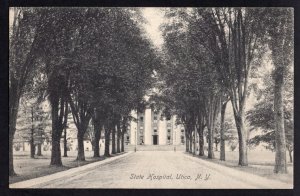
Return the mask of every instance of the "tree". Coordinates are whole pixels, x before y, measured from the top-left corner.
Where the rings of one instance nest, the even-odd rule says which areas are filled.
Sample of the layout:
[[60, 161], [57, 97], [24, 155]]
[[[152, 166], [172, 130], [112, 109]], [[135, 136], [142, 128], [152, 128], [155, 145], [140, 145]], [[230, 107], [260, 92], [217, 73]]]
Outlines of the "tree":
[[100, 149], [99, 142], [101, 138], [101, 132], [103, 128], [103, 125], [104, 121], [102, 111], [96, 108], [94, 112], [94, 114], [92, 118], [93, 124], [93, 129], [94, 141], [92, 141], [94, 144], [94, 157], [100, 157]]
[[49, 125], [49, 116], [48, 111], [43, 110], [43, 103], [40, 103], [36, 100], [28, 97], [24, 95], [21, 100], [20, 103], [18, 115], [17, 122], [15, 137], [14, 141], [26, 142], [30, 142], [30, 154], [31, 158], [35, 158], [34, 157], [37, 145], [37, 155], [42, 156], [41, 150], [41, 146], [45, 139], [49, 137], [49, 133], [47, 129]]
[[226, 141], [225, 136], [225, 116], [226, 108], [228, 100], [223, 101], [222, 99], [221, 111], [220, 128], [220, 157], [221, 162], [222, 161], [225, 161], [225, 139]]
[[[92, 117], [93, 110], [92, 106], [89, 101], [89, 98], [84, 95], [89, 94], [85, 91], [89, 88], [85, 85], [79, 85], [73, 88], [75, 88], [72, 93], [69, 94], [68, 99], [72, 113], [74, 122], [77, 128], [78, 150], [77, 160], [82, 161], [86, 160], [85, 159], [84, 150], [84, 142], [83, 144], [84, 137], [90, 121]], [[78, 78], [75, 80], [73, 80], [77, 83], [79, 79]]]
[[[215, 133], [215, 142], [220, 143], [220, 160], [225, 161], [226, 159], [225, 151], [226, 141], [228, 145], [229, 144], [230, 147], [233, 152], [237, 146], [237, 135], [235, 126], [234, 121], [231, 116], [225, 116], [224, 107], [221, 110], [220, 122], [216, 123]], [[217, 149], [217, 145], [216, 143], [216, 147]], [[222, 114], [223, 112], [224, 112], [224, 114]]]
[[[107, 22], [103, 22], [103, 18], [100, 18], [98, 22], [93, 23], [89, 26], [94, 26], [99, 28], [99, 23], [103, 23], [107, 32], [102, 29], [98, 30], [97, 38], [102, 40], [103, 45], [96, 44], [95, 47], [91, 47], [91, 42], [87, 45], [89, 49], [94, 48], [98, 61], [93, 68], [92, 74], [94, 73], [93, 87], [94, 91], [92, 95], [92, 107], [102, 110], [103, 122], [105, 126], [105, 136], [106, 140], [105, 151], [105, 155], [109, 157], [109, 144], [110, 132], [114, 133], [115, 127], [121, 120], [123, 116], [127, 116], [132, 109], [136, 108], [137, 103], [141, 102], [145, 93], [151, 86], [151, 75], [157, 62], [155, 52], [150, 43], [143, 35], [136, 21], [134, 21], [131, 9], [122, 9], [115, 8], [105, 10], [105, 13]], [[115, 151], [115, 138], [113, 135], [112, 142], [113, 153]], [[101, 62], [100, 67], [98, 62]], [[90, 57], [87, 59], [94, 59]]]
[[26, 85], [30, 78], [30, 74], [33, 70], [35, 66], [36, 54], [39, 48], [39, 32], [41, 27], [42, 29], [43, 14], [36, 9], [30, 8], [10, 8], [10, 12], [13, 12], [12, 24], [9, 29], [9, 39], [10, 37], [9, 46], [10, 49], [9, 54], [9, 175], [11, 176], [15, 175], [14, 167], [13, 162], [13, 141], [14, 135], [16, 131], [16, 126], [17, 116], [20, 99], [22, 95], [26, 89]]
[[206, 125], [205, 124], [205, 119], [203, 115], [199, 115], [198, 119], [198, 123], [197, 130], [199, 137], [199, 156], [204, 156], [204, 129]]
[[72, 51], [75, 42], [70, 37], [76, 32], [77, 24], [82, 18], [81, 16], [81, 12], [71, 12], [66, 8], [59, 9], [57, 8], [47, 8], [43, 9], [46, 13], [46, 19], [43, 24], [44, 28], [40, 34], [43, 35], [41, 42], [41, 46], [39, 54], [45, 67], [44, 71], [47, 77], [47, 87], [48, 99], [51, 106], [52, 128], [52, 148], [50, 165], [62, 166], [60, 145], [60, 141], [63, 130], [67, 127], [68, 111], [68, 103], [70, 80], [70, 69], [72, 68], [72, 64], [66, 59], [70, 58], [70, 51]]
[[199, 15], [198, 20], [198, 24], [202, 30], [194, 38], [200, 45], [204, 46], [212, 58], [215, 59], [215, 66], [223, 86], [230, 98], [234, 112], [234, 116], [236, 123], [239, 139], [239, 165], [244, 166], [248, 165], [246, 144], [247, 132], [245, 129], [245, 109], [248, 87], [249, 74], [252, 67], [256, 66], [260, 63], [261, 55], [263, 54], [264, 28], [261, 23], [260, 18], [265, 15], [264, 9], [250, 8], [208, 8], [200, 9], [196, 9]]
[[121, 140], [121, 129], [120, 120], [117, 124], [116, 128], [117, 130], [117, 147], [116, 152], [119, 153], [121, 152], [121, 145], [120, 147], [121, 143], [120, 144]]
[[194, 12], [190, 12], [186, 9], [175, 9], [171, 8], [166, 10], [166, 17], [169, 22], [162, 26], [163, 34], [165, 41], [164, 47], [166, 58], [166, 69], [160, 69], [167, 88], [168, 88], [165, 94], [175, 99], [171, 101], [176, 114], [180, 117], [182, 122], [186, 125], [187, 151], [191, 151], [192, 143], [195, 148], [195, 141], [191, 135], [196, 135], [195, 130], [197, 125], [199, 132], [200, 138], [203, 138], [204, 118], [208, 131], [208, 141], [209, 145], [208, 152], [208, 158], [214, 158], [213, 150], [214, 126], [215, 128], [216, 118], [219, 114], [221, 86], [219, 84], [219, 76], [215, 69], [214, 64], [216, 60], [210, 57], [204, 47], [203, 47], [194, 41], [195, 34], [199, 31], [197, 23], [197, 16]]
[[[65, 112], [68, 113], [67, 115], [66, 113], [67, 117], [67, 122], [65, 129], [64, 127], [63, 141], [64, 149], [64, 153], [63, 157], [68, 157], [67, 152], [69, 150], [70, 146], [70, 144], [68, 144], [68, 140], [69, 138], [67, 136], [67, 129], [71, 127], [69, 127], [70, 122], [69, 124], [68, 122], [72, 121], [72, 117], [69, 116], [69, 113], [69, 112], [70, 111]], [[67, 108], [68, 110], [69, 110], [69, 108]]]
[[[249, 144], [256, 146], [262, 143], [267, 144], [266, 148], [274, 151], [276, 150], [275, 133], [275, 124], [276, 124], [274, 116], [275, 111], [274, 108], [274, 97], [273, 90], [275, 85], [273, 80], [270, 80], [269, 74], [267, 74], [263, 79], [264, 87], [257, 92], [262, 95], [259, 98], [259, 102], [255, 104], [254, 109], [247, 111], [247, 120], [248, 120], [252, 130], [259, 130], [262, 132], [250, 139]], [[284, 88], [285, 93], [283, 98], [284, 108], [283, 106], [284, 116], [284, 125], [285, 133], [286, 149], [288, 150], [290, 158], [290, 162], [292, 162], [293, 142], [294, 129], [293, 108], [293, 79], [291, 70], [287, 72]]]
[[[52, 128], [52, 142], [51, 165], [61, 166], [60, 140], [63, 132], [66, 128], [69, 110], [69, 106], [72, 113], [74, 122], [78, 130], [77, 134], [79, 147], [78, 160], [84, 160], [83, 137], [86, 132], [89, 122], [94, 114], [95, 109], [101, 111], [104, 117], [101, 123], [105, 126], [106, 140], [105, 155], [109, 156], [109, 148], [110, 132], [124, 117], [127, 121], [130, 111], [137, 108], [138, 103], [142, 102], [147, 90], [152, 87], [153, 71], [159, 64], [156, 56], [156, 52], [149, 40], [144, 35], [137, 21], [140, 15], [139, 10], [128, 8], [124, 9], [116, 8], [101, 8], [97, 9], [87, 8], [37, 8], [42, 17], [41, 28], [34, 27], [29, 29], [38, 29], [36, 34], [38, 39], [32, 45], [39, 49], [34, 51], [36, 63], [40, 66], [39, 72], [45, 76], [45, 87], [51, 108]], [[19, 85], [15, 81], [11, 80], [10, 84]], [[34, 63], [32, 59], [28, 63]], [[13, 55], [15, 50], [11, 49]], [[11, 73], [13, 77], [13, 68]]]
[[284, 74], [287, 72], [288, 68], [292, 62], [293, 56], [293, 9], [275, 9], [275, 8], [269, 11], [270, 16], [268, 21], [270, 25], [268, 32], [270, 39], [268, 43], [270, 49], [272, 53], [272, 58], [275, 68], [273, 75], [274, 83], [274, 102], [275, 136], [276, 149], [275, 160], [275, 164], [274, 173], [287, 173], [286, 158], [286, 144], [285, 137], [283, 104], [283, 100]]

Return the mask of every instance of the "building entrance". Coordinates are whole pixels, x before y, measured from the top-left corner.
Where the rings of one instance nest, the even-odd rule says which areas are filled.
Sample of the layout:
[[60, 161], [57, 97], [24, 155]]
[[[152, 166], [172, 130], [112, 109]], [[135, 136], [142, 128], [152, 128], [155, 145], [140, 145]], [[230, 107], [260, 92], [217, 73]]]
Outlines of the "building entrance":
[[153, 135], [153, 145], [158, 145], [158, 135]]

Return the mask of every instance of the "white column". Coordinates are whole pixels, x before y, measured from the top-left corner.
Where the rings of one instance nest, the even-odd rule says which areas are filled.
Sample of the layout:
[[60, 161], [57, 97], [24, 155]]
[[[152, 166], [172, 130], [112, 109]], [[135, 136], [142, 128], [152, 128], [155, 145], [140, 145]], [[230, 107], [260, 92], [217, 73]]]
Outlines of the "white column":
[[149, 108], [148, 110], [148, 107], [145, 111], [145, 118], [144, 116], [145, 120], [145, 144], [147, 145], [151, 145], [152, 143], [152, 125], [151, 118], [152, 120], [151, 113], [151, 109]]
[[167, 122], [165, 118], [163, 118], [163, 121], [160, 121], [159, 126], [159, 131], [158, 129], [159, 135], [159, 145], [166, 145], [167, 141], [167, 129], [166, 131]]
[[178, 145], [179, 142], [178, 142], [180, 138], [178, 135], [179, 132], [180, 134], [180, 125], [176, 125], [176, 121], [177, 117], [175, 114], [173, 117], [172, 123], [173, 129], [174, 134], [173, 132], [173, 139], [174, 145]]
[[[131, 121], [130, 124], [130, 143], [131, 145], [135, 145], [136, 143], [136, 139], [135, 135], [137, 130], [137, 123], [133, 121]], [[131, 114], [134, 118], [135, 117], [137, 116], [135, 111], [132, 111]]]

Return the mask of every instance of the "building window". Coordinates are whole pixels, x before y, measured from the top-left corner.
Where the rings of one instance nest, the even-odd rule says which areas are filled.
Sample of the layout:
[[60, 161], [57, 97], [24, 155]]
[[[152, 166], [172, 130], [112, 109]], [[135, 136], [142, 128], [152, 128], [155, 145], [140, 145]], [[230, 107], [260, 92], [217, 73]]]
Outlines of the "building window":
[[182, 128], [181, 132], [183, 133], [184, 131]]
[[171, 131], [171, 129], [166, 130], [168, 131], [169, 134]]
[[170, 142], [171, 138], [169, 135], [167, 138], [168, 142]]
[[157, 132], [157, 129], [154, 129], [154, 132]]
[[141, 115], [140, 120], [142, 123], [143, 121], [143, 117]]
[[166, 120], [169, 121], [171, 117], [167, 117]]
[[181, 136], [181, 142], [183, 145], [184, 141], [184, 136]]
[[157, 120], [157, 116], [154, 116], [154, 120]]

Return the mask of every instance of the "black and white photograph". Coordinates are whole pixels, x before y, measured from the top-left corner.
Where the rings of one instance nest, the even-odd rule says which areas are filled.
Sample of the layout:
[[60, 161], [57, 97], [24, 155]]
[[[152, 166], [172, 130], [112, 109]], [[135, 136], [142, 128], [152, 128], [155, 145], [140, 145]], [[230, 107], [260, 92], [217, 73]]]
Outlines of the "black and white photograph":
[[294, 9], [290, 7], [50, 7], [9, 7], [9, 131], [9, 189], [294, 189]]

